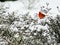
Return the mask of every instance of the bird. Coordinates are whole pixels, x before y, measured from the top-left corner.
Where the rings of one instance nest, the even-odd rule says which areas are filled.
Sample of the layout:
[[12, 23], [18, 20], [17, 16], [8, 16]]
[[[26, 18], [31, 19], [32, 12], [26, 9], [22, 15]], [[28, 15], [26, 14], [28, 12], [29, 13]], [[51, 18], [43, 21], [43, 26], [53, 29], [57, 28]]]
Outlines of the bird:
[[48, 15], [46, 15], [41, 12], [39, 12], [38, 15], [39, 18], [42, 19], [46, 16]]

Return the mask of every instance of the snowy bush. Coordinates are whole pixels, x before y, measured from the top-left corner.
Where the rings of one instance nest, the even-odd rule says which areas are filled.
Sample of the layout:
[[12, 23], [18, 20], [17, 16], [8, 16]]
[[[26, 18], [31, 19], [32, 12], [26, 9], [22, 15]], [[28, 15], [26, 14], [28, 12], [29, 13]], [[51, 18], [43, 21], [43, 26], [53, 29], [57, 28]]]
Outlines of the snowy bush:
[[[18, 12], [13, 11], [12, 13], [6, 12], [7, 8], [9, 9], [9, 7], [3, 8], [3, 5], [1, 5], [0, 10], [0, 41], [3, 42], [5, 42], [1, 44], [0, 42], [0, 44], [3, 45], [57, 45], [57, 43], [60, 43], [60, 16], [58, 15], [55, 17], [54, 18], [49, 16], [43, 19], [39, 19], [39, 18], [35, 16], [35, 18], [31, 18], [33, 17], [31, 16], [32, 14], [29, 14], [30, 12], [25, 13], [27, 14], [15, 14]], [[34, 14], [34, 15], [38, 15], [36, 14]], [[2, 40], [4, 41], [1, 41]]]

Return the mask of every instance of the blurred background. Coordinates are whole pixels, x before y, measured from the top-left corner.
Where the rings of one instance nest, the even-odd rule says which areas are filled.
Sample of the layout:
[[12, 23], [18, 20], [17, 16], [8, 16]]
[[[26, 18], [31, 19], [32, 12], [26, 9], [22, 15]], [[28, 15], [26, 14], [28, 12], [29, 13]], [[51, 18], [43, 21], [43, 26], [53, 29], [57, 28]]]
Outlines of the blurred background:
[[0, 2], [11, 1], [17, 1], [15, 0], [0, 0]]

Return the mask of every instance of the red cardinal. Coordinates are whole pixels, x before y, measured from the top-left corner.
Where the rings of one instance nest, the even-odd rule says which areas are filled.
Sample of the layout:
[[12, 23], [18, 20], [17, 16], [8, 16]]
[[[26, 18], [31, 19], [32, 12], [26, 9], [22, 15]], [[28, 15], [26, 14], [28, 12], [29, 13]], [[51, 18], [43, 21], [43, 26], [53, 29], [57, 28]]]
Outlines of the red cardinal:
[[41, 12], [39, 12], [38, 17], [41, 19], [43, 19], [46, 15]]

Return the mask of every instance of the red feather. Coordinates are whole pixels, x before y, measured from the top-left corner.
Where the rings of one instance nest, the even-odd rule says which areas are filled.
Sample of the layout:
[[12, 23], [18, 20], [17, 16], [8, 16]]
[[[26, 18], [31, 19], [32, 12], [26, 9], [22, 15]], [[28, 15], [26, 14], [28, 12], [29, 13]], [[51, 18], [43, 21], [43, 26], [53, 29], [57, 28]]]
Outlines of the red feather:
[[41, 19], [43, 19], [46, 15], [41, 12], [39, 12], [38, 17]]

